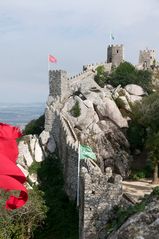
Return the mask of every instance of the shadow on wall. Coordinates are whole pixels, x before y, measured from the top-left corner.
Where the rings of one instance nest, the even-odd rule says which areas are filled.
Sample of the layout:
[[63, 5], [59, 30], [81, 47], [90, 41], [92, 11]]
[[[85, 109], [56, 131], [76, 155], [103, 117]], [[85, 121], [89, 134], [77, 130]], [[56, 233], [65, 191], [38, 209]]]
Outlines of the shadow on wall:
[[38, 229], [35, 233], [33, 238], [40, 239], [78, 239], [78, 213], [75, 204], [69, 200], [67, 196], [64, 191], [64, 184], [61, 163], [57, 155], [59, 154], [55, 153], [48, 156], [46, 160], [41, 163], [41, 167], [38, 170], [39, 187], [44, 193], [44, 199], [48, 208], [47, 218], [42, 228], [38, 228]]

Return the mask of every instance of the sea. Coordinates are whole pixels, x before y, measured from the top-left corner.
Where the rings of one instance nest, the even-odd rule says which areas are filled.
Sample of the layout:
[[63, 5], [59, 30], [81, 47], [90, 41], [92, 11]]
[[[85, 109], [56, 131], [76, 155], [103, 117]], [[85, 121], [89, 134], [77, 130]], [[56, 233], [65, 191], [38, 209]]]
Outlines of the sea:
[[0, 122], [6, 123], [9, 124], [20, 127], [22, 129], [24, 129], [25, 125], [31, 121], [31, 120], [39, 118], [43, 113], [44, 115], [45, 107], [45, 103], [0, 103]]

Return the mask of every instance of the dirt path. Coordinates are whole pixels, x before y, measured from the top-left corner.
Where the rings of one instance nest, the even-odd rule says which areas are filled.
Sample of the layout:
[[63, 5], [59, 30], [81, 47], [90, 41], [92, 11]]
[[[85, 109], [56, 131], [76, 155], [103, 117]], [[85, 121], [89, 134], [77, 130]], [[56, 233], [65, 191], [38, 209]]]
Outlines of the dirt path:
[[148, 194], [147, 195], [151, 193], [154, 187], [159, 186], [159, 185], [153, 185], [150, 180], [143, 180], [139, 181], [123, 181], [123, 192], [131, 198], [136, 202], [140, 201], [140, 200], [144, 195]]

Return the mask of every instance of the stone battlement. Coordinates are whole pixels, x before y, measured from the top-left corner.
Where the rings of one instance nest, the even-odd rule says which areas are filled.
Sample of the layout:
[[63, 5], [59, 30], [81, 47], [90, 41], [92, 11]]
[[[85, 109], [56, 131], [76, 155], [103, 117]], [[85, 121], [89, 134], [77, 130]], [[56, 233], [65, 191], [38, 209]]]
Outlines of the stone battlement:
[[63, 74], [68, 73], [64, 70], [58, 69], [60, 70], [49, 70], [49, 73], [54, 74]]
[[108, 47], [118, 48], [123, 47], [123, 44], [119, 44], [118, 46], [118, 44], [114, 45], [113, 44], [109, 44]]
[[155, 53], [155, 50], [151, 50], [147, 49], [145, 50], [140, 50], [140, 53], [151, 53], [149, 54], [154, 53]]

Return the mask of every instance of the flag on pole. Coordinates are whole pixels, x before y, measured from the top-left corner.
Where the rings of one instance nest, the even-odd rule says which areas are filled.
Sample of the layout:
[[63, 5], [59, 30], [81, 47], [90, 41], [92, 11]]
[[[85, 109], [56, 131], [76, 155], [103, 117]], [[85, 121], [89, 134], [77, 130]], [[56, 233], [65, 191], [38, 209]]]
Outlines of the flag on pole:
[[111, 32], [110, 34], [110, 39], [113, 40], [116, 38], [114, 36]]
[[22, 171], [17, 167], [16, 162], [18, 155], [18, 147], [16, 141], [16, 139], [22, 136], [21, 132], [20, 132], [19, 128], [6, 124], [0, 123], [0, 189], [2, 189], [6, 191], [13, 191], [11, 190], [20, 191], [19, 196], [10, 195], [6, 202], [6, 208], [9, 209], [14, 209], [22, 207], [26, 202], [28, 198], [27, 190], [26, 189], [23, 184], [26, 180], [26, 178]]
[[85, 145], [81, 145], [79, 142], [78, 151], [78, 165], [77, 180], [77, 207], [79, 206], [80, 200], [80, 160], [83, 159], [90, 158], [94, 160], [96, 160], [96, 156], [94, 152], [92, 151], [91, 147]]
[[52, 63], [56, 63], [57, 61], [57, 59], [53, 56], [49, 54], [48, 57], [48, 62]]
[[94, 152], [93, 152], [91, 147], [84, 145], [80, 145], [80, 159], [91, 158], [91, 159], [96, 160], [96, 156]]

